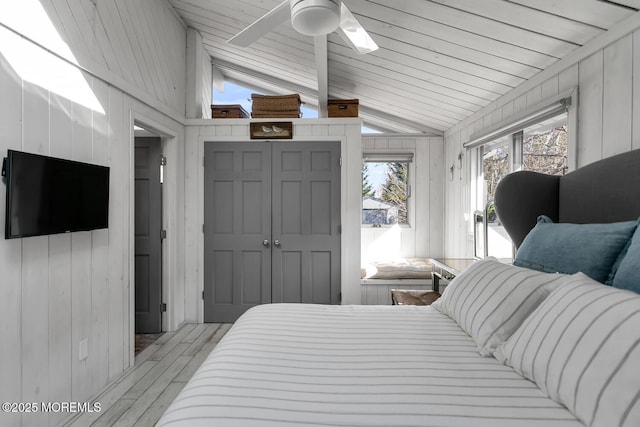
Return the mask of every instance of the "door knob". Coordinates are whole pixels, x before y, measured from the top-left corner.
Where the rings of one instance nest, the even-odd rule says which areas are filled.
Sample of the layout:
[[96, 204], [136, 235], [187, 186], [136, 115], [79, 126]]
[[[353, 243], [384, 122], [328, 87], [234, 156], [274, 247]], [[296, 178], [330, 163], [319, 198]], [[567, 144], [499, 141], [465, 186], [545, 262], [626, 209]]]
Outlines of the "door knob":
[[275, 240], [273, 243], [275, 247], [279, 247], [281, 246], [281, 242], [279, 240]]
[[264, 247], [268, 248], [270, 245], [270, 244], [269, 240], [264, 239], [262, 243]]

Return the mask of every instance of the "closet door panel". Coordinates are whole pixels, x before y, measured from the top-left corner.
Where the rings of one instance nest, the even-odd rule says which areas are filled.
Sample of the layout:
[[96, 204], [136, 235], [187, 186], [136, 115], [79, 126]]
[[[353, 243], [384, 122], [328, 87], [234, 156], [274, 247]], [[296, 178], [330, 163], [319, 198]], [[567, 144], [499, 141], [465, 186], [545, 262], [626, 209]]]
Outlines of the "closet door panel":
[[271, 302], [271, 246], [263, 243], [271, 241], [271, 150], [269, 144], [251, 143], [216, 143], [205, 143], [205, 261], [204, 306], [205, 322], [232, 322], [249, 308], [259, 304]]
[[340, 303], [340, 143], [315, 142], [296, 143], [278, 143], [273, 146], [273, 169], [272, 176], [273, 190], [272, 201], [273, 224], [272, 233], [274, 244], [273, 251], [272, 290], [273, 302], [293, 302], [335, 304]]

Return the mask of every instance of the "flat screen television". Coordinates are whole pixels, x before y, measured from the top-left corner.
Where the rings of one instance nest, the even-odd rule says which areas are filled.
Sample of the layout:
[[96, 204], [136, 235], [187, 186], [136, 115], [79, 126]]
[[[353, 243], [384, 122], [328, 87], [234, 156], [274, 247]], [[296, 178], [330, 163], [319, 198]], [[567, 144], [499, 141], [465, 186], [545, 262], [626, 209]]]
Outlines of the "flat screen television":
[[3, 160], [2, 172], [6, 185], [6, 204], [5, 235], [6, 239], [107, 228], [108, 224], [109, 189], [109, 171], [108, 167], [23, 152], [8, 149], [8, 156]]

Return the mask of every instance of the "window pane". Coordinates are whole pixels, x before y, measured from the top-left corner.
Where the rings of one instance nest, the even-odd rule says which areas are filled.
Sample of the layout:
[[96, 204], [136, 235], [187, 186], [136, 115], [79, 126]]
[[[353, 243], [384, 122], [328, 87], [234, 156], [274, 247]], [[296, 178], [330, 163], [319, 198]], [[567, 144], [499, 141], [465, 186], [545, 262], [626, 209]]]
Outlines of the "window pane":
[[362, 224], [408, 224], [408, 162], [363, 162], [362, 171], [362, 193], [363, 201]]
[[553, 118], [524, 130], [523, 153], [523, 170], [534, 171], [546, 174], [555, 175], [564, 175], [567, 171], [568, 166], [567, 161], [567, 137], [566, 114]]
[[[508, 136], [497, 141], [493, 144], [484, 148], [482, 165], [483, 169], [485, 201], [485, 216], [486, 228], [482, 233], [486, 233], [482, 243], [487, 245], [486, 254], [497, 258], [508, 259], [512, 257], [512, 246], [511, 241], [504, 229], [498, 220], [495, 207], [495, 190], [500, 180], [510, 172], [511, 164], [511, 158], [510, 149], [512, 137]], [[478, 255], [485, 251], [483, 247], [482, 252], [478, 251]], [[475, 224], [476, 228], [482, 224]]]
[[509, 143], [506, 137], [489, 146], [485, 146], [482, 155], [482, 161], [484, 184], [485, 206], [491, 205], [495, 199], [495, 190], [500, 180], [510, 172], [510, 166]]

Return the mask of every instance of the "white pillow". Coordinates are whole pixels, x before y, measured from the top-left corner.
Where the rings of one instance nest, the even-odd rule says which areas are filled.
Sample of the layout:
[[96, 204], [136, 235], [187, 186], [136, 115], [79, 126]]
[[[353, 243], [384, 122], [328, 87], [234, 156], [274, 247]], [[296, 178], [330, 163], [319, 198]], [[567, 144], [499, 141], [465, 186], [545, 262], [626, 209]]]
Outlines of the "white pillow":
[[424, 258], [410, 258], [408, 259], [403, 259], [384, 261], [375, 261], [361, 267], [362, 278], [379, 279], [431, 279], [432, 275], [432, 265]]
[[548, 294], [570, 276], [561, 274], [541, 272], [502, 263], [490, 257], [474, 263], [454, 279], [445, 289], [442, 296], [432, 306], [458, 323], [476, 342], [479, 353], [484, 356], [491, 356], [499, 344], [508, 339], [530, 313], [546, 298]]
[[523, 376], [535, 382], [541, 390], [554, 400], [566, 406], [580, 421], [589, 426], [640, 426], [640, 295], [601, 284], [580, 273], [576, 273], [561, 288], [557, 289], [535, 310], [510, 339], [498, 348], [495, 354], [498, 360], [512, 367]]

